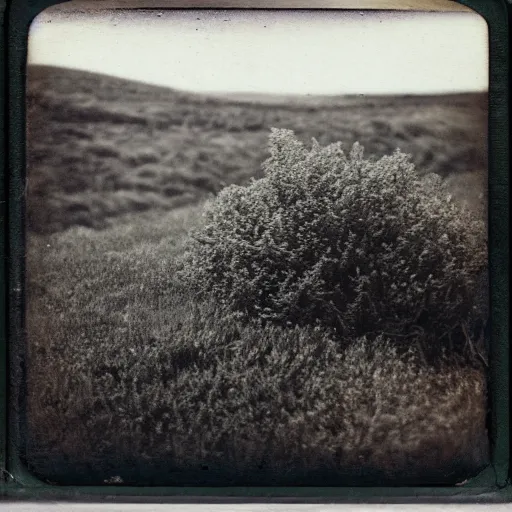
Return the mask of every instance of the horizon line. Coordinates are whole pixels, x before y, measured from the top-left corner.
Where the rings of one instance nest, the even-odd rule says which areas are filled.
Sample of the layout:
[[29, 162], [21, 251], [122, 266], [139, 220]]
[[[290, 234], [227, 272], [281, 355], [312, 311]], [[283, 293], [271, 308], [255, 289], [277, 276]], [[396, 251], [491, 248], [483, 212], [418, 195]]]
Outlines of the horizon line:
[[286, 92], [268, 91], [264, 92], [260, 91], [242, 90], [201, 90], [185, 89], [166, 84], [146, 81], [131, 78], [124, 75], [117, 75], [83, 68], [33, 62], [27, 62], [26, 67], [43, 67], [74, 71], [103, 76], [123, 80], [130, 82], [168, 90], [186, 94], [191, 94], [199, 96], [218, 97], [233, 95], [247, 96], [276, 97], [316, 98], [355, 97], [365, 96], [370, 97], [393, 96], [442, 96], [462, 94], [484, 94], [489, 92], [489, 88], [455, 90], [449, 89], [445, 91], [436, 90], [431, 92], [398, 92], [388, 91], [363, 93], [359, 92], [315, 93]]

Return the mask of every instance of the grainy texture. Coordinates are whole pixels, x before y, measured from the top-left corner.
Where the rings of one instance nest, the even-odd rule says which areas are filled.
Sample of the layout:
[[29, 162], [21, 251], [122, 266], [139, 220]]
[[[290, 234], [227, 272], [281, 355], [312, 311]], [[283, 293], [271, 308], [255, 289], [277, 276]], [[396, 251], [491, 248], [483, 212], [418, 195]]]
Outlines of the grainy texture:
[[[112, 8], [128, 8], [132, 7], [155, 8], [206, 7], [229, 8], [310, 8], [337, 9], [341, 8], [352, 9], [377, 9], [410, 10], [445, 12], [474, 12], [467, 7], [449, 0], [317, 0], [313, 3], [309, 0], [282, 0], [276, 1], [262, 0], [138, 0], [102, 0], [101, 9]], [[79, 11], [84, 8], [95, 9], [95, 0], [76, 0], [65, 4], [60, 4], [51, 8], [52, 13]]]
[[[374, 161], [399, 146], [411, 155], [422, 174], [435, 170], [443, 177], [458, 201], [472, 205], [472, 212], [483, 218], [486, 168], [485, 141], [486, 95], [464, 95], [436, 98], [312, 98], [303, 105], [295, 98], [207, 98], [80, 72], [37, 67], [29, 71], [28, 237], [27, 250], [28, 421], [27, 460], [30, 470], [44, 478], [61, 483], [190, 484], [356, 484], [365, 483], [450, 484], [463, 480], [488, 465], [486, 374], [478, 359], [439, 353], [434, 361], [424, 361], [416, 343], [399, 349], [388, 335], [367, 336], [359, 331], [346, 344], [323, 325], [263, 325], [258, 319], [242, 318], [215, 301], [195, 296], [176, 274], [192, 230], [206, 221], [201, 215], [205, 197], [214, 198], [227, 183], [247, 185], [252, 177], [261, 177], [270, 126], [294, 129], [299, 139], [309, 144], [312, 136], [322, 145], [342, 140], [348, 149], [358, 139]], [[467, 198], [465, 184], [480, 183], [481, 198]]]
[[327, 98], [267, 97], [242, 95], [231, 98], [214, 98], [180, 92], [86, 72], [31, 65], [28, 76], [28, 228], [37, 232], [54, 232], [73, 226], [104, 227], [116, 216], [135, 211], [164, 210], [194, 203], [216, 193], [229, 183], [246, 184], [250, 178], [261, 176], [261, 163], [268, 157], [267, 138], [271, 127], [291, 129], [306, 144], [314, 137], [323, 145], [340, 141], [349, 149], [356, 140], [363, 145], [368, 155], [382, 156], [393, 152], [397, 147], [410, 154], [420, 173], [435, 172], [446, 178], [454, 195], [482, 215], [485, 209], [487, 169], [487, 94], [473, 94], [433, 97], [343, 97]]
[[287, 325], [319, 325], [334, 329], [341, 337], [379, 333], [406, 338], [420, 329], [429, 345], [446, 342], [461, 322], [467, 322], [473, 310], [477, 277], [487, 265], [486, 225], [469, 211], [452, 200], [447, 188], [437, 175], [421, 177], [406, 155], [398, 152], [375, 161], [364, 158], [362, 146], [356, 144], [345, 154], [340, 143], [322, 147], [315, 141], [310, 149], [302, 144], [291, 131], [273, 129], [269, 141], [270, 158], [264, 163], [265, 176], [244, 187], [234, 185], [223, 190], [206, 208], [202, 227], [192, 234], [182, 272], [187, 284], [200, 292], [211, 293], [243, 314]]

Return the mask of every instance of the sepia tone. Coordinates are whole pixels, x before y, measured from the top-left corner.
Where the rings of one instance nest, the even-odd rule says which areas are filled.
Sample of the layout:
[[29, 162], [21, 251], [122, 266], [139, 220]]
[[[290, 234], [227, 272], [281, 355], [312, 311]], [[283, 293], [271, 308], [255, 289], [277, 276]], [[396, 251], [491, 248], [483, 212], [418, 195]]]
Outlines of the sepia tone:
[[89, 71], [31, 63], [27, 69], [27, 194], [26, 199], [28, 388], [25, 462], [33, 473], [49, 482], [140, 485], [456, 485], [472, 477], [489, 464], [486, 379], [488, 339], [487, 220], [487, 91], [468, 91], [446, 94], [359, 95], [269, 94], [247, 91], [208, 94], [163, 87]]

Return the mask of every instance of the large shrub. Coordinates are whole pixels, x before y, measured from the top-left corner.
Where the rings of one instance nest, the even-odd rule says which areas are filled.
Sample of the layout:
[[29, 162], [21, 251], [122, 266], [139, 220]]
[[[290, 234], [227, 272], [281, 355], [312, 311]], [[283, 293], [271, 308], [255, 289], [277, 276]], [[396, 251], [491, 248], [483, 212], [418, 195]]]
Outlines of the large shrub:
[[200, 294], [212, 294], [219, 300], [246, 315], [283, 324], [318, 324], [335, 329], [342, 337], [378, 332], [395, 335], [410, 334], [424, 328], [439, 337], [467, 317], [472, 307], [475, 276], [487, 260], [484, 225], [451, 200], [439, 176], [420, 177], [407, 156], [399, 151], [378, 160], [364, 159], [362, 147], [356, 143], [347, 155], [339, 142], [322, 148], [315, 140], [310, 151], [289, 130], [273, 129], [270, 136], [270, 157], [264, 164], [264, 177], [245, 186], [228, 186], [207, 206], [202, 227], [193, 234], [181, 273]]
[[28, 295], [26, 324], [28, 341], [26, 418], [27, 430], [20, 452], [30, 470], [43, 479], [63, 485], [115, 483], [119, 479], [130, 485], [329, 485], [419, 485], [450, 485], [477, 473], [488, 461], [486, 431], [486, 376], [481, 367], [458, 365], [450, 355], [435, 366], [424, 366], [415, 347], [401, 351], [386, 337], [356, 337], [347, 349], [326, 329], [308, 326], [291, 328], [242, 319], [221, 307], [218, 300], [200, 301], [179, 283], [166, 281], [183, 249], [191, 225], [197, 221], [197, 211], [188, 208], [157, 217], [154, 213], [122, 221], [103, 231], [75, 228], [49, 236], [31, 236], [27, 254]]

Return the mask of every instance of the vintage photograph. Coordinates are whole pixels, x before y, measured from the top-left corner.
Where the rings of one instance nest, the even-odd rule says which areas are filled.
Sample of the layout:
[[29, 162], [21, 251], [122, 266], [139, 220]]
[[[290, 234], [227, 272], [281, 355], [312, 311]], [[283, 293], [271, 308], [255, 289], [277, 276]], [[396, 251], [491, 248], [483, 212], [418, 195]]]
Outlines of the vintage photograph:
[[32, 474], [52, 484], [231, 486], [364, 486], [463, 485], [489, 465], [487, 377], [489, 340], [487, 205], [488, 30], [484, 18], [455, 2], [437, 3], [437, 10], [158, 9], [73, 6], [72, 2], [46, 9], [31, 24], [27, 70], [26, 293], [27, 394], [22, 458]]

